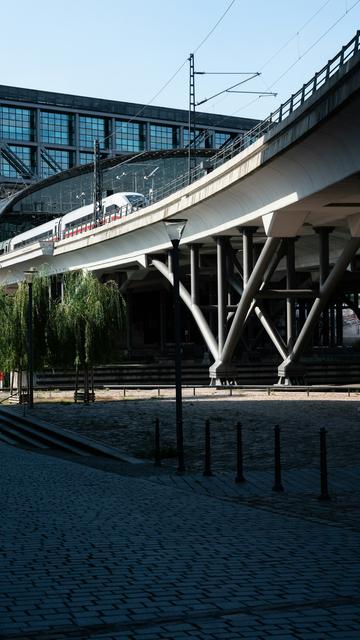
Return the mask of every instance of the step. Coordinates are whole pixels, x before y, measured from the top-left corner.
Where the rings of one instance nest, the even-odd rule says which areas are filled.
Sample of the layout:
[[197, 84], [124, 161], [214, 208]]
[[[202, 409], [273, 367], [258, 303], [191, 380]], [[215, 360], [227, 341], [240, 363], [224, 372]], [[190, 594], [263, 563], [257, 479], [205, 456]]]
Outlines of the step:
[[48, 446], [38, 440], [33, 438], [22, 431], [19, 431], [15, 428], [3, 424], [1, 420], [0, 427], [1, 433], [6, 436], [4, 437], [9, 436], [15, 440], [17, 444], [25, 444], [33, 446], [39, 448], [45, 449], [49, 448]]
[[24, 417], [5, 407], [0, 407], [0, 421], [3, 419], [9, 423], [14, 422], [20, 428], [28, 429], [31, 432], [60, 448], [85, 456], [92, 455], [103, 456], [132, 464], [144, 464], [144, 461], [133, 457], [122, 452], [110, 446], [97, 441], [94, 441], [85, 436], [71, 432], [33, 417]]

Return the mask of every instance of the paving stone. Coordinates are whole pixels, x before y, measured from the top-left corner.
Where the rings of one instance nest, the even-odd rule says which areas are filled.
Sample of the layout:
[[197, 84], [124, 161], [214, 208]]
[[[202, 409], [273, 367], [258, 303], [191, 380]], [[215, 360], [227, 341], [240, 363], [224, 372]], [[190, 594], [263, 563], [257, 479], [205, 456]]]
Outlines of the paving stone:
[[[136, 473], [128, 468], [95, 468], [98, 463], [78, 464], [70, 460], [0, 445], [1, 464], [0, 533], [0, 600], [3, 604], [0, 626], [0, 635], [52, 628], [59, 631], [70, 624], [85, 629], [94, 625], [115, 625], [109, 633], [97, 630], [96, 638], [114, 639], [217, 640], [222, 638], [295, 639], [341, 637], [341, 633], [360, 635], [360, 564], [358, 554], [360, 535], [350, 515], [342, 522], [333, 522], [329, 516], [314, 518], [311, 510], [295, 507], [287, 513], [288, 497], [269, 496], [264, 498], [249, 490], [247, 501], [234, 499], [225, 489], [230, 477], [225, 474], [218, 483], [188, 482], [167, 472], [155, 476], [146, 469]], [[344, 469], [343, 486], [360, 475], [352, 459], [352, 470]], [[271, 477], [270, 470], [256, 469], [259, 481]], [[314, 479], [310, 472], [303, 486]], [[291, 496], [304, 505], [304, 497]]]

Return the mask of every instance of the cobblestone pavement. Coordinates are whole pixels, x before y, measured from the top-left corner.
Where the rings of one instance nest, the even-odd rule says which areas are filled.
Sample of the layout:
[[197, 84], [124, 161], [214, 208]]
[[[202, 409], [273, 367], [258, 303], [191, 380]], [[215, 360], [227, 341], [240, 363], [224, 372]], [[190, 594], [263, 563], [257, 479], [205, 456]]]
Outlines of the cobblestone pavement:
[[[195, 399], [190, 388], [183, 393], [184, 437], [187, 469], [193, 479], [186, 478], [187, 488], [207, 494], [235, 498], [247, 503], [286, 512], [297, 513], [354, 527], [360, 530], [360, 489], [359, 476], [360, 454], [360, 396], [352, 390], [349, 398], [347, 393], [297, 392], [276, 392], [268, 396], [266, 391], [234, 391], [230, 398], [229, 391], [219, 392], [209, 389], [197, 390]], [[88, 405], [72, 403], [70, 392], [61, 396], [62, 403], [49, 401], [59, 400], [59, 394], [38, 394], [33, 415], [40, 418], [112, 445], [127, 453], [148, 459], [153, 457], [154, 429], [155, 416], [160, 418], [162, 451], [165, 457], [164, 464], [168, 474], [157, 477], [160, 482], [178, 485], [178, 478], [169, 475], [176, 465], [175, 450], [175, 406], [173, 391], [161, 391], [162, 396], [159, 400], [156, 390], [146, 392], [131, 391], [124, 400], [123, 391], [101, 392], [96, 403]], [[319, 429], [326, 426], [330, 488], [333, 500], [325, 506], [316, 500], [319, 490]], [[281, 430], [283, 480], [286, 491], [285, 496], [279, 497], [271, 491], [273, 483], [273, 426], [279, 423]], [[236, 449], [235, 426], [238, 419], [243, 424], [245, 474], [248, 482], [235, 490], [234, 485]], [[206, 484], [202, 477], [204, 450], [204, 421], [208, 416], [211, 422], [212, 465], [216, 478]]]
[[[360, 463], [360, 395], [354, 393], [349, 397], [344, 393], [312, 393], [309, 397], [299, 392], [277, 392], [268, 397], [265, 391], [236, 391], [232, 397], [209, 390], [201, 390], [196, 397], [184, 396], [183, 408], [184, 438], [188, 471], [201, 471], [203, 467], [204, 435], [204, 422], [207, 417], [211, 422], [213, 466], [218, 470], [235, 469], [235, 426], [238, 420], [243, 424], [244, 451], [247, 467], [251, 469], [270, 469], [273, 465], [273, 428], [277, 423], [281, 428], [282, 454], [282, 466], [287, 469], [318, 466], [319, 454], [319, 428], [324, 425], [328, 432], [328, 467], [342, 467]], [[147, 458], [153, 456], [154, 428], [155, 417], [160, 418], [162, 450], [169, 464], [175, 449], [175, 404], [173, 392], [160, 391], [163, 396], [160, 401], [155, 390], [138, 399], [139, 393], [133, 392], [133, 397], [124, 399], [119, 390], [116, 402], [113, 392], [99, 394], [100, 401], [88, 405], [71, 403], [71, 394], [62, 395], [63, 401], [55, 404], [40, 395], [36, 400], [34, 415], [39, 418], [56, 424], [110, 444], [130, 454]]]
[[136, 477], [125, 472], [112, 473], [58, 458], [1, 445], [1, 454], [0, 638], [8, 640], [59, 640], [85, 638], [116, 640], [165, 640], [254, 638], [341, 639], [360, 638], [360, 573], [358, 549], [360, 534], [350, 528], [272, 512], [262, 509], [152, 481], [151, 477]]
[[[352, 397], [281, 399], [278, 395], [265, 400], [262, 393], [255, 402], [246, 395], [236, 398], [185, 400], [184, 417], [192, 442], [186, 453], [193, 471], [183, 477], [172, 473], [171, 465], [155, 471], [153, 465], [135, 466], [91, 458], [80, 461], [0, 445], [1, 466], [0, 531], [0, 640], [97, 640], [274, 639], [322, 640], [360, 638], [360, 616], [359, 515], [358, 398]], [[105, 402], [89, 406], [37, 404], [35, 414], [43, 419], [49, 418], [68, 428], [74, 428], [134, 453], [130, 440], [138, 437], [136, 447], [146, 452], [151, 441], [154, 416], [158, 414], [163, 425], [168, 422], [169, 449], [172, 444], [174, 405], [172, 398]], [[324, 423], [328, 427], [332, 501], [318, 502], [318, 472], [315, 465], [318, 430]], [[283, 478], [286, 491], [279, 495], [272, 491], [271, 435], [274, 423], [281, 424], [285, 461]], [[246, 484], [234, 485], [233, 460], [233, 425], [236, 418], [242, 420], [247, 451]], [[202, 461], [197, 449], [202, 441], [202, 426], [207, 413], [211, 418], [215, 477], [205, 479], [199, 471]]]

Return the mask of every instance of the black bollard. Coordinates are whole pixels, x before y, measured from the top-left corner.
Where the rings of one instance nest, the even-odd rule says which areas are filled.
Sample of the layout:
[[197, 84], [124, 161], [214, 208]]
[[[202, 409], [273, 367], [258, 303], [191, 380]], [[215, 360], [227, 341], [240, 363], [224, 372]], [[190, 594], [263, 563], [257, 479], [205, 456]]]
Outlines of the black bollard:
[[330, 500], [331, 498], [328, 492], [328, 485], [327, 462], [326, 437], [326, 430], [323, 426], [320, 430], [320, 478], [321, 492], [318, 498], [320, 500]]
[[272, 488], [274, 492], [275, 491], [280, 492], [285, 491], [281, 481], [281, 460], [280, 437], [280, 428], [278, 424], [274, 428], [274, 464], [275, 462], [274, 471], [274, 484]]
[[203, 475], [208, 477], [213, 475], [211, 469], [211, 453], [210, 430], [210, 421], [208, 418], [205, 422], [205, 461]]
[[157, 466], [161, 466], [160, 444], [160, 427], [159, 418], [155, 418], [155, 458], [154, 465]]
[[246, 481], [246, 480], [243, 474], [243, 459], [242, 436], [242, 426], [240, 422], [237, 422], [236, 428], [237, 436], [237, 473], [235, 479], [235, 483], [241, 483]]

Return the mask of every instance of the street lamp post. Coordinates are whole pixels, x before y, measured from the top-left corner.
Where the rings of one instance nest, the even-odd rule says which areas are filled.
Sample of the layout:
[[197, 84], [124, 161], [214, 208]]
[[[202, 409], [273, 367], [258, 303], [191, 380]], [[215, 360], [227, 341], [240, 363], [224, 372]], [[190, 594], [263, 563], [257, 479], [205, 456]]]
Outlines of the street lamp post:
[[26, 282], [28, 285], [28, 351], [28, 405], [29, 409], [33, 409], [33, 316], [33, 280], [38, 270], [31, 268], [24, 272]]
[[176, 435], [178, 459], [178, 465], [177, 472], [182, 474], [185, 470], [183, 434], [182, 405], [181, 363], [181, 335], [180, 312], [179, 277], [179, 253], [178, 248], [187, 220], [185, 219], [173, 219], [164, 222], [166, 230], [173, 247], [171, 253], [173, 277], [174, 305], [174, 326], [175, 348], [175, 378], [176, 400]]

